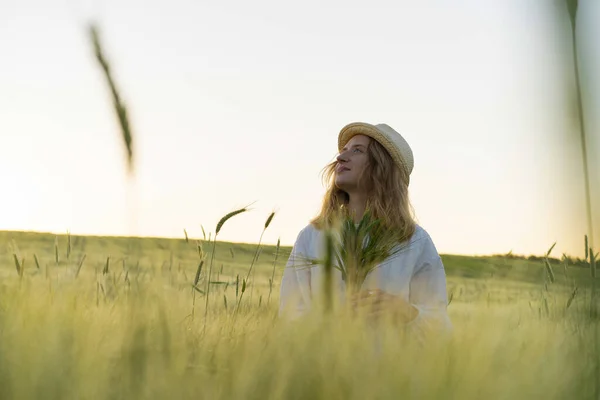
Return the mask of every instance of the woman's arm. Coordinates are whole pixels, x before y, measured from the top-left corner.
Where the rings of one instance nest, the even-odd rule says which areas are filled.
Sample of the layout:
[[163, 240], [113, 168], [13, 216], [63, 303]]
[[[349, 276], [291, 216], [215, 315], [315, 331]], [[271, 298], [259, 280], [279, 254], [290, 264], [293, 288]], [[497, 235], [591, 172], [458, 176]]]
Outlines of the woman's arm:
[[416, 308], [418, 312], [415, 318], [408, 325], [423, 334], [438, 332], [442, 334], [450, 332], [452, 328], [450, 320], [447, 313], [447, 294], [445, 270], [440, 256], [436, 253], [426, 258], [417, 265], [410, 284], [409, 301], [412, 306]]

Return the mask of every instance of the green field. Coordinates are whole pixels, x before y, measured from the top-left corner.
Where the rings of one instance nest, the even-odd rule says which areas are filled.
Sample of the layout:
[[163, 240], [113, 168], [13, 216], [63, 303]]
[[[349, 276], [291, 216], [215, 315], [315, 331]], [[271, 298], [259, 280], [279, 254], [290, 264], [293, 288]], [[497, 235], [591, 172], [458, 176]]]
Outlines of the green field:
[[[528, 259], [509, 256], [473, 257], [442, 255], [448, 277], [449, 311], [455, 330], [451, 341], [419, 347], [397, 327], [381, 326], [377, 332], [355, 320], [325, 318], [316, 313], [297, 323], [284, 323], [276, 318], [281, 272], [291, 249], [263, 246], [237, 311], [236, 306], [257, 245], [216, 242], [208, 311], [205, 319], [206, 281], [213, 243], [202, 243], [205, 261], [196, 290], [192, 288], [200, 258], [196, 239], [84, 237], [0, 231], [0, 399], [181, 399], [398, 399], [402, 398], [495, 399], [595, 399], [599, 398], [598, 319], [590, 317], [591, 287], [590, 269], [585, 264], [551, 259], [553, 283], [542, 259]], [[276, 254], [275, 277], [270, 297], [270, 282]]]

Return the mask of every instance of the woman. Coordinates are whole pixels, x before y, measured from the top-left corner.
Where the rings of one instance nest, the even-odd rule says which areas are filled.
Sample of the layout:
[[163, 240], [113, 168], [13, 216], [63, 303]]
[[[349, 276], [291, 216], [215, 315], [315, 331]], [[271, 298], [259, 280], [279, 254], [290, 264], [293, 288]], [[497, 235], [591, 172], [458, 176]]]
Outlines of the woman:
[[[374, 317], [387, 313], [400, 323], [421, 330], [447, 330], [452, 327], [447, 314], [447, 296], [445, 271], [440, 257], [430, 237], [424, 229], [417, 225], [412, 216], [408, 193], [408, 187], [413, 165], [413, 156], [411, 148], [401, 135], [386, 124], [373, 125], [365, 123], [352, 123], [341, 129], [338, 138], [339, 156], [326, 167], [324, 176], [328, 184], [321, 211], [317, 217], [299, 233], [283, 275], [280, 293], [280, 315], [289, 310], [294, 318], [308, 311], [320, 287], [323, 275], [322, 267], [301, 268], [302, 259], [322, 259], [323, 230], [340, 210], [344, 210], [358, 222], [367, 209], [388, 228], [396, 230], [403, 250], [392, 256], [369, 273], [358, 295], [350, 301], [370, 299], [368, 312]], [[341, 274], [336, 270], [335, 279], [339, 290], [343, 293]]]

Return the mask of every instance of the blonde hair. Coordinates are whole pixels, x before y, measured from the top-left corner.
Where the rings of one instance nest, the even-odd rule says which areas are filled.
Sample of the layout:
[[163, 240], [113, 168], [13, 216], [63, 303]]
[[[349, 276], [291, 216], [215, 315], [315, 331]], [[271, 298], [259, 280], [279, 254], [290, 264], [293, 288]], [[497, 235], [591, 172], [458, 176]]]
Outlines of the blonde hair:
[[[368, 162], [366, 167], [359, 179], [366, 179], [365, 184], [367, 191], [367, 202], [366, 207], [371, 213], [373, 218], [379, 219], [385, 228], [395, 230], [398, 236], [398, 241], [402, 242], [411, 238], [416, 228], [413, 208], [409, 200], [407, 172], [396, 164], [386, 149], [375, 140], [371, 139], [368, 146]], [[323, 169], [322, 178], [327, 188], [320, 212], [310, 223], [318, 229], [325, 229], [335, 223], [335, 219], [341, 215], [348, 216], [348, 209], [349, 195], [335, 185], [335, 168], [339, 162], [333, 161]]]

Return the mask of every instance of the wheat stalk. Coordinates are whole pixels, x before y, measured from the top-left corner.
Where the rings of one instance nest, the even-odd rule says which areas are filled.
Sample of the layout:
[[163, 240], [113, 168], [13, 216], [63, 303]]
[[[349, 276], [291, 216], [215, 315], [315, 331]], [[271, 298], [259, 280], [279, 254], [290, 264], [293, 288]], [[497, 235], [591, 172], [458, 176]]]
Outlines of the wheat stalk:
[[[579, 60], [577, 54], [578, 47], [576, 37], [576, 21], [578, 4], [578, 0], [566, 0], [567, 7], [571, 21], [573, 57], [576, 83], [578, 112], [579, 121], [584, 178], [586, 205], [588, 230], [591, 247], [595, 244], [594, 237], [590, 187], [589, 168], [588, 162], [585, 124], [583, 112], [583, 104], [579, 68]], [[596, 288], [595, 267], [591, 267], [593, 276], [590, 313], [595, 317], [597, 316], [595, 300], [596, 294]], [[597, 340], [594, 340], [594, 351], [596, 359], [600, 359], [600, 348]], [[595, 380], [595, 398], [600, 398], [600, 380]], [[595, 372], [596, 376], [600, 376], [600, 361], [596, 361], [595, 368]], [[598, 337], [598, 323], [594, 324], [595, 333], [595, 337]], [[590, 259], [594, 256], [593, 250], [589, 252]], [[586, 252], [588, 247], [586, 244]]]
[[57, 267], [59, 264], [59, 260], [58, 243], [58, 236], [56, 236], [55, 239], [55, 243], [54, 247], [55, 253], [55, 261]]
[[329, 230], [325, 232], [325, 257], [323, 265], [324, 269], [323, 289], [324, 304], [326, 312], [330, 312], [332, 308], [333, 272], [333, 259], [335, 251], [334, 244], [334, 240], [333, 233]]
[[556, 241], [550, 248], [547, 252], [544, 258], [544, 263], [548, 277], [550, 278], [551, 283], [555, 283], [555, 276], [549, 260], [549, 257], [552, 251], [556, 245]]
[[275, 258], [273, 264], [272, 274], [269, 283], [269, 292], [268, 296], [267, 305], [270, 303], [270, 299], [273, 287], [275, 272], [276, 265], [279, 253], [280, 247], [280, 239], [279, 237], [276, 246]]
[[[581, 91], [581, 83], [579, 69], [579, 59], [577, 54], [578, 50], [576, 35], [576, 21], [578, 4], [578, 0], [566, 0], [568, 12], [571, 20], [573, 57], [577, 96], [577, 105], [580, 130], [581, 148], [583, 165], [585, 192], [587, 218], [589, 238], [593, 247], [594, 243], [594, 237], [590, 187], [589, 168], [587, 149], [587, 139], [583, 108], [583, 101]], [[600, 385], [597, 393], [600, 394]]]
[[[275, 212], [272, 212], [268, 217], [265, 223], [259, 239], [259, 241], [253, 258], [249, 269], [246, 277], [246, 281], [248, 281], [250, 276], [251, 271], [253, 273], [252, 278], [252, 288], [250, 294], [250, 300], [253, 296], [254, 286], [254, 274], [255, 270], [253, 269], [254, 265], [258, 259], [260, 253], [262, 241], [263, 236], [266, 230], [269, 226], [274, 218]], [[241, 297], [240, 300], [241, 303]], [[239, 302], [238, 305], [239, 307]]]
[[210, 283], [212, 271], [212, 267], [216, 251], [216, 243], [217, 237], [221, 230], [223, 226], [227, 221], [235, 216], [245, 212], [249, 211], [250, 205], [231, 212], [222, 217], [218, 222], [216, 226], [215, 235], [213, 242], [213, 246], [209, 268], [206, 286], [206, 300], [205, 305], [204, 326], [203, 330], [205, 331], [208, 312], [209, 301], [210, 293]]
[[112, 97], [114, 109], [116, 113], [121, 130], [123, 141], [127, 152], [128, 170], [131, 174], [134, 168], [133, 157], [133, 138], [127, 111], [126, 107], [122, 100], [122, 96], [120, 95], [115, 83], [108, 60], [106, 59], [100, 39], [98, 28], [93, 24], [89, 26], [89, 32], [94, 49], [96, 58], [103, 72], [107, 83], [110, 89]]
[[[237, 315], [245, 290], [245, 285], [249, 280], [250, 275], [253, 270], [253, 267], [258, 257], [264, 233], [269, 226], [272, 221], [275, 214], [273, 211], [268, 217], [265, 223], [259, 239], [259, 241], [249, 269], [243, 285], [241, 294], [239, 298], [236, 307], [235, 312]], [[253, 283], [251, 293], [251, 299], [254, 285]], [[254, 279], [252, 281], [254, 284]]]
[[13, 255], [14, 261], [18, 276], [21, 278], [22, 278], [24, 269], [22, 265], [22, 263], [19, 259], [17, 255], [13, 253]]
[[85, 260], [87, 255], [85, 254], [84, 254], [78, 265], [75, 276], [77, 278], [79, 274], [83, 264]]
[[197, 291], [202, 294], [205, 294], [197, 287], [201, 274], [202, 269], [203, 267], [204, 261], [205, 260], [201, 259], [197, 268], [196, 274], [193, 283], [192, 287], [193, 289], [192, 294], [193, 298], [192, 311], [192, 320], [194, 319], [195, 313], [196, 291]]
[[110, 259], [110, 257], [107, 257], [105, 265], [102, 271], [102, 274], [105, 275], [109, 273]]

